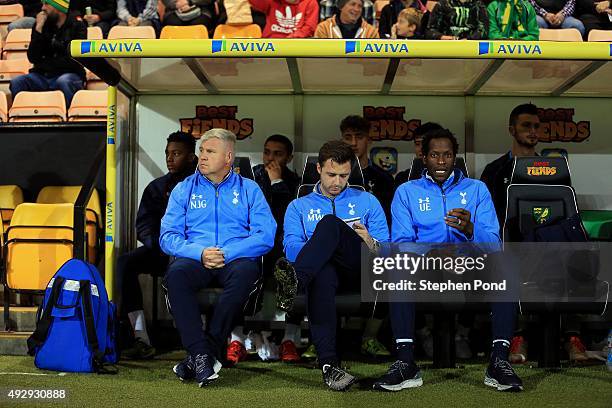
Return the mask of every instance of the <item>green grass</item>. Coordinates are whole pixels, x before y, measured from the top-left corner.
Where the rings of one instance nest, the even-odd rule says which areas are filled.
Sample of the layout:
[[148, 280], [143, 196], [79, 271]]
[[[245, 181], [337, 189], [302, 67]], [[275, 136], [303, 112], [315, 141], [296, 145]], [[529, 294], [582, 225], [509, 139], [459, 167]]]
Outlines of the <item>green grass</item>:
[[220, 372], [220, 379], [211, 385], [201, 389], [194, 383], [180, 383], [170, 369], [181, 357], [181, 353], [175, 352], [159, 356], [155, 360], [143, 362], [120, 362], [118, 375], [75, 374], [69, 373], [63, 376], [50, 372], [45, 376], [34, 376], [9, 373], [43, 373], [34, 367], [32, 357], [0, 356], [0, 387], [4, 395], [8, 388], [33, 389], [63, 389], [67, 391], [67, 399], [62, 402], [20, 402], [8, 401], [5, 395], [0, 396], [0, 407], [48, 406], [109, 407], [133, 407], [137, 406], [156, 407], [236, 407], [247, 408], [263, 406], [271, 408], [318, 407], [461, 407], [591, 407], [610, 407], [612, 399], [612, 373], [608, 373], [604, 365], [563, 369], [556, 371], [543, 370], [518, 366], [517, 371], [524, 381], [525, 392], [509, 394], [498, 392], [483, 385], [484, 364], [468, 364], [456, 370], [423, 368], [424, 387], [394, 393], [385, 393], [370, 391], [372, 380], [384, 372], [388, 364], [369, 364], [361, 362], [347, 362], [352, 373], [362, 380], [349, 391], [342, 393], [328, 391], [322, 383], [320, 371], [305, 365], [293, 366], [279, 363], [243, 362], [238, 368], [224, 369]]

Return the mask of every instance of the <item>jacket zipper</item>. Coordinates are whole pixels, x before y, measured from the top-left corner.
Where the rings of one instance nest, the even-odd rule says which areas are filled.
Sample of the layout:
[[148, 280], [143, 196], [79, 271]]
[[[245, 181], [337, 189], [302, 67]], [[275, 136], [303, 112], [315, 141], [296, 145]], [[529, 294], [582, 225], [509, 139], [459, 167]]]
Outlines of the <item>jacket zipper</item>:
[[215, 188], [215, 246], [219, 247], [218, 246], [218, 204], [219, 192], [218, 190], [219, 186], [218, 184]]
[[[445, 191], [442, 186], [438, 185], [438, 186], [440, 189], [442, 194], [443, 204], [443, 217], [447, 217], [446, 196]], [[450, 242], [449, 226], [445, 223], [446, 230], [446, 234], [447, 242]]]

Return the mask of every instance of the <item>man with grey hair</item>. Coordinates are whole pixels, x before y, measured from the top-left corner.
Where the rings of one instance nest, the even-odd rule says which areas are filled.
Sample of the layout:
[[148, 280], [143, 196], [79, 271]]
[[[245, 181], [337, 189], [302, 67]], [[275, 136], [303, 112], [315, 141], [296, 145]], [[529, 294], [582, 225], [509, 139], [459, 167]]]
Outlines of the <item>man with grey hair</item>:
[[[199, 151], [198, 170], [175, 187], [170, 196], [166, 212], [161, 222], [160, 247], [167, 254], [176, 258], [169, 266], [165, 279], [165, 286], [168, 291], [168, 302], [184, 347], [187, 351], [187, 358], [172, 369], [181, 380], [194, 379], [201, 387], [215, 380], [221, 367], [220, 359], [235, 320], [241, 312], [261, 273], [259, 257], [271, 250], [274, 244], [276, 225], [270, 209], [262, 192], [256, 182], [236, 174], [232, 169], [236, 139], [234, 134], [224, 129], [211, 129], [202, 136]], [[207, 331], [203, 333], [197, 296], [198, 291], [214, 284], [222, 286], [224, 290], [217, 303]]]

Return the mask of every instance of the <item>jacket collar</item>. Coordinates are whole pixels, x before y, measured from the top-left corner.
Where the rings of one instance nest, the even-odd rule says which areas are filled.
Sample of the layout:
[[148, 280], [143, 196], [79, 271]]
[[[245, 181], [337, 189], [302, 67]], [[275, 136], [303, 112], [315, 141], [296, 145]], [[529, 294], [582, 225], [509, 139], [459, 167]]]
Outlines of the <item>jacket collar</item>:
[[199, 169], [196, 169], [195, 173], [197, 174], [197, 179], [202, 181], [201, 182], [207, 183], [214, 187], [218, 187], [226, 183], [229, 180], [239, 176], [234, 172], [234, 168], [233, 165], [228, 173], [220, 183], [216, 184], [214, 183], [199, 171]]
[[[451, 187], [455, 185], [460, 183], [465, 177], [462, 171], [456, 168], [454, 168], [453, 172], [449, 176], [446, 181], [441, 185], [442, 189], [446, 191]], [[438, 184], [428, 173], [426, 168], [423, 173], [422, 179], [424, 179], [428, 182], [438, 185]]]

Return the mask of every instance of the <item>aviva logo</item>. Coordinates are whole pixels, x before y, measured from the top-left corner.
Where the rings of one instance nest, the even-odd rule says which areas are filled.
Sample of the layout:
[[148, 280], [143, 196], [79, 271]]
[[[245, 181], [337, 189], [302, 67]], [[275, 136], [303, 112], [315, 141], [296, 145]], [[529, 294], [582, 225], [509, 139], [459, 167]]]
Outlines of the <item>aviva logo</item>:
[[137, 52], [142, 53], [142, 45], [138, 42], [122, 42], [100, 43], [98, 44], [94, 41], [86, 41], [81, 43], [81, 54], [85, 54], [94, 52], [105, 53], [113, 53], [117, 52], [121, 53], [132, 52]]
[[345, 41], [345, 54], [356, 53], [361, 53], [359, 52], [375, 54], [382, 53], [409, 53], [407, 44], [403, 43], [396, 43], [385, 41], [386, 42], [354, 41]]
[[274, 44], [271, 42], [261, 42], [239, 41], [234, 41], [230, 43], [228, 48], [227, 40], [212, 40], [212, 53], [223, 52], [221, 51], [240, 52], [275, 52]]
[[495, 54], [518, 55], [542, 55], [542, 51], [539, 45], [525, 44], [510, 44], [487, 42], [479, 42], [478, 55]]

